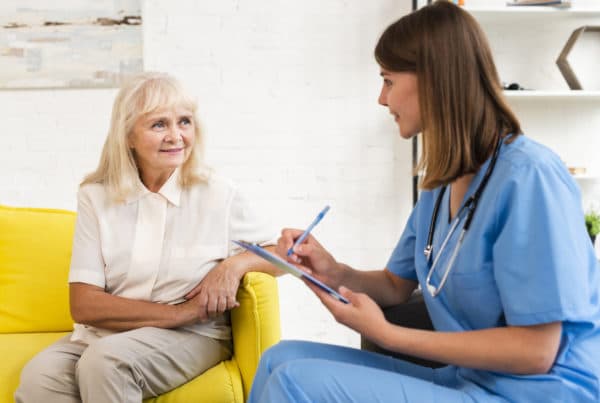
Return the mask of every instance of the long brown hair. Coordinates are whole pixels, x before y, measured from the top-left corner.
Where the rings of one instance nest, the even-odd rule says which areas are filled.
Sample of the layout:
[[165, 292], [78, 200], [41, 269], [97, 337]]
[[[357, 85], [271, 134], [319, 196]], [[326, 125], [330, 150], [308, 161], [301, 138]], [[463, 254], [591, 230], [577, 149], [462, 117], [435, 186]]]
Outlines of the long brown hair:
[[382, 68], [394, 72], [415, 72], [417, 77], [422, 128], [422, 155], [417, 169], [423, 173], [421, 188], [430, 189], [446, 184], [463, 175], [476, 172], [491, 154], [500, 136], [521, 134], [520, 124], [505, 99], [489, 45], [482, 30], [474, 18], [467, 12], [447, 1], [439, 1], [405, 16], [388, 27], [381, 36], [375, 48], [375, 58]]

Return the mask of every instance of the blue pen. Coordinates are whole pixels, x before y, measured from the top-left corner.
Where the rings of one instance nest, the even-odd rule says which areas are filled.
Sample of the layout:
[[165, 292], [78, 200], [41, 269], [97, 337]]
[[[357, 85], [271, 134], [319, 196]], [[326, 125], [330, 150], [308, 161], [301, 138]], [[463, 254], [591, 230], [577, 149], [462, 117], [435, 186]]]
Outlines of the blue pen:
[[290, 256], [293, 252], [293, 248], [298, 245], [302, 243], [310, 233], [315, 226], [319, 223], [330, 208], [331, 207], [327, 205], [317, 216], [314, 220], [302, 234], [295, 242], [292, 247], [288, 250], [287, 255], [288, 256]]

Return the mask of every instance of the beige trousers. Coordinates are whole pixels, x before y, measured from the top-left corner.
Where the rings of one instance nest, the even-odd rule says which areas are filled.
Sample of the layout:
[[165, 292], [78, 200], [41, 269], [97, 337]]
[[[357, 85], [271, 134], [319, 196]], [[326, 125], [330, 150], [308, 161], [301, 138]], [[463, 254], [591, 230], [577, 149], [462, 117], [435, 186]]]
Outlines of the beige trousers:
[[103, 337], [87, 345], [70, 341], [70, 335], [64, 337], [36, 355], [22, 370], [20, 384], [15, 394], [15, 402], [20, 403], [61, 403], [65, 402], [106, 403], [117, 402], [130, 403], [140, 403], [142, 399], [159, 395], [177, 387], [231, 356], [231, 341], [219, 340], [180, 329], [165, 329], [146, 327]]

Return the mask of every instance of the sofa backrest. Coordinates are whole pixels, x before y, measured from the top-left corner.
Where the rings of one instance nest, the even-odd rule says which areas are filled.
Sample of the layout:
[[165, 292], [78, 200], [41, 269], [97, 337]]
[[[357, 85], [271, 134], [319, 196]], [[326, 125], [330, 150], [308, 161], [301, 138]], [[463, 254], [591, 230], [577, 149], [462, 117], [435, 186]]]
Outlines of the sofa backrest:
[[8, 207], [0, 205], [0, 333], [44, 332], [71, 331], [73, 325], [69, 309], [68, 283], [67, 282], [76, 214], [70, 211], [50, 209]]

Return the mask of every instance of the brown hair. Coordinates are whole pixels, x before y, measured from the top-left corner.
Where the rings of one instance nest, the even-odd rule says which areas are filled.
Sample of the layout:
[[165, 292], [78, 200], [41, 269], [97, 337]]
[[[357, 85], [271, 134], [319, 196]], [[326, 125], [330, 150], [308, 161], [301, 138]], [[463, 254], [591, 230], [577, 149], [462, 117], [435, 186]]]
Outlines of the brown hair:
[[499, 136], [521, 135], [520, 123], [506, 102], [488, 42], [479, 25], [469, 13], [447, 1], [439, 1], [405, 16], [388, 27], [381, 36], [375, 48], [375, 58], [382, 68], [394, 72], [414, 72], [417, 76], [420, 109], [421, 115], [423, 152], [417, 169], [423, 172], [421, 188], [430, 189], [450, 182], [459, 177], [476, 171], [492, 153]]

